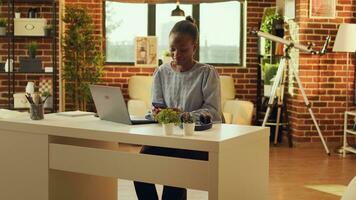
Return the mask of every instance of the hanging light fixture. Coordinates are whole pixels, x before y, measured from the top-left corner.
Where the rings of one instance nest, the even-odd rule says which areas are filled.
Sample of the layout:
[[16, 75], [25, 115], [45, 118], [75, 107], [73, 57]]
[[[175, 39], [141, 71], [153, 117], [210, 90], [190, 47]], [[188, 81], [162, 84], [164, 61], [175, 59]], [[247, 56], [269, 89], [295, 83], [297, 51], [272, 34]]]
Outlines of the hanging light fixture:
[[171, 16], [185, 16], [185, 15], [184, 11], [180, 9], [179, 4], [179, 0], [177, 0], [177, 4], [176, 2], [177, 5], [175, 9], [173, 11], [172, 9]]

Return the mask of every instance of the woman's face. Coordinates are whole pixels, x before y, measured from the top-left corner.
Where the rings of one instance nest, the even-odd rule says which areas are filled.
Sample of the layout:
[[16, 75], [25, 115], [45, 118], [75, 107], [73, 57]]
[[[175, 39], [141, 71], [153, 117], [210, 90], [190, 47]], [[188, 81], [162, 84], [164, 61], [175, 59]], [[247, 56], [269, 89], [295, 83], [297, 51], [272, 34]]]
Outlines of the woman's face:
[[187, 34], [176, 33], [172, 33], [169, 38], [170, 44], [170, 50], [173, 60], [174, 64], [179, 65], [185, 67], [187, 67], [192, 63], [194, 54], [196, 50], [196, 46], [197, 46], [194, 42], [191, 36]]

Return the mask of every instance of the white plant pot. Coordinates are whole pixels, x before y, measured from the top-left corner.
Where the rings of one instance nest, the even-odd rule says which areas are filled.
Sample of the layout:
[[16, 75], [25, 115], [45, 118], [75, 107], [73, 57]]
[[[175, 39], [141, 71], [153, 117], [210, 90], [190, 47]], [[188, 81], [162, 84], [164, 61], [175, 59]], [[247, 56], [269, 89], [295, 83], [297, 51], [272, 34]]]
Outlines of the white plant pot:
[[[44, 108], [52, 108], [53, 104], [53, 98], [51, 95], [50, 98], [49, 96], [44, 104]], [[42, 101], [44, 101], [45, 97], [42, 97]]]
[[2, 36], [6, 35], [6, 27], [0, 27], [0, 35]]
[[273, 85], [264, 85], [264, 96], [269, 97], [271, 92], [272, 86]]
[[166, 135], [173, 135], [173, 133], [174, 123], [170, 123], [166, 124], [162, 124], [163, 128], [163, 133]]
[[186, 136], [190, 136], [194, 135], [194, 133], [195, 123], [183, 123], [183, 127], [184, 135]]
[[15, 12], [15, 18], [20, 18], [21, 17], [21, 13], [19, 12]]

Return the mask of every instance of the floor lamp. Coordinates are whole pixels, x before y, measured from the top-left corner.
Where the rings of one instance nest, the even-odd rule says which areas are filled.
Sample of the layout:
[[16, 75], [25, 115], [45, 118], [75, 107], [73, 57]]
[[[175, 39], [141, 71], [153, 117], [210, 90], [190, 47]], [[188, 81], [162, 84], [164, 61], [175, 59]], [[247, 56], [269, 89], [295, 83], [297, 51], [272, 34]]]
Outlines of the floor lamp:
[[[338, 30], [338, 32], [334, 43], [333, 52], [346, 52], [347, 54], [347, 77], [349, 77], [349, 69], [350, 57], [350, 53], [355, 53], [356, 55], [356, 24], [341, 24]], [[346, 112], [348, 109], [348, 105], [349, 101], [348, 94], [349, 88], [349, 84], [347, 80], [347, 89], [346, 94], [347, 92], [346, 101]], [[343, 149], [342, 146], [336, 149], [335, 152], [339, 153], [343, 153]], [[355, 104], [356, 100], [356, 91], [354, 91], [354, 97], [353, 101]], [[354, 77], [354, 84], [356, 84], [356, 77]], [[355, 69], [354, 76], [356, 75], [356, 67]]]

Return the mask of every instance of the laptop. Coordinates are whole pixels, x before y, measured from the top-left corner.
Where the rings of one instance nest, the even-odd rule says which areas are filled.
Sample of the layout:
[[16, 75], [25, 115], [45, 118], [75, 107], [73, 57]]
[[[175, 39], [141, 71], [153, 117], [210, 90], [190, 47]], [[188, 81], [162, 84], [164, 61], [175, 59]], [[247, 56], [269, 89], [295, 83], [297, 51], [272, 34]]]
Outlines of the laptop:
[[98, 115], [100, 119], [119, 123], [128, 124], [128, 125], [145, 124], [156, 123], [156, 121], [148, 119], [145, 119], [145, 117], [136, 117], [138, 116], [130, 117], [130, 116], [120, 88], [118, 87], [113, 87], [97, 85], [90, 85], [90, 89], [97, 111]]

